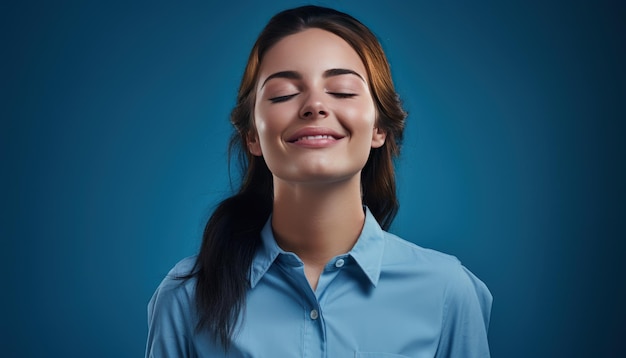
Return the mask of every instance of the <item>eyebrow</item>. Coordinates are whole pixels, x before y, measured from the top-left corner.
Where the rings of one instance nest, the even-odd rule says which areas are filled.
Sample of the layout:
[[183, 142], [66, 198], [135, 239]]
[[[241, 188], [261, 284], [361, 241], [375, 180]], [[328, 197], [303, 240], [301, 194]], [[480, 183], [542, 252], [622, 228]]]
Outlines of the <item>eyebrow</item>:
[[349, 74], [354, 75], [358, 77], [364, 82], [366, 82], [364, 78], [359, 74], [356, 72], [352, 70], [348, 69], [336, 68], [338, 69], [330, 69], [325, 71], [323, 75], [324, 78], [327, 78], [335, 76], [345, 75]]
[[[323, 72], [323, 78], [326, 78], [343, 75], [354, 75], [360, 78], [364, 82], [366, 82], [364, 78], [359, 74], [353, 70], [340, 68], [334, 69], [329, 69]], [[282, 71], [269, 75], [264, 81], [261, 88], [270, 80], [276, 78], [282, 78], [300, 80], [302, 79], [302, 75], [295, 71]]]

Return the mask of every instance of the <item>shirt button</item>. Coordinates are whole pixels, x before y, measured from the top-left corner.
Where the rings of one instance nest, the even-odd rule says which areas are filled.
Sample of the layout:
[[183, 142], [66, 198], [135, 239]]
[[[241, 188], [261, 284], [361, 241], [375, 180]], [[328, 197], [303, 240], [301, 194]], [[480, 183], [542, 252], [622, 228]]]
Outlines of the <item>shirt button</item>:
[[345, 263], [344, 259], [338, 259], [335, 263], [335, 265], [337, 268], [341, 268]]
[[318, 311], [314, 309], [310, 311], [310, 317], [312, 320], [316, 320], [319, 316]]

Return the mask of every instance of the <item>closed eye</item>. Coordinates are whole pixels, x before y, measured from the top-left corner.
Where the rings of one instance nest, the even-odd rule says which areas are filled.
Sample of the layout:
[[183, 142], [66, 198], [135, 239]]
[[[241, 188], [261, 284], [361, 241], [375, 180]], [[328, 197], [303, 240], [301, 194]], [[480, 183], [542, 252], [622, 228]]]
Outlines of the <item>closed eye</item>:
[[284, 102], [296, 96], [299, 93], [294, 93], [296, 94], [293, 94], [281, 96], [270, 98], [268, 99], [273, 103], [277, 103]]
[[351, 98], [357, 96], [357, 94], [355, 93], [343, 93], [333, 92], [329, 92], [327, 93], [337, 98]]

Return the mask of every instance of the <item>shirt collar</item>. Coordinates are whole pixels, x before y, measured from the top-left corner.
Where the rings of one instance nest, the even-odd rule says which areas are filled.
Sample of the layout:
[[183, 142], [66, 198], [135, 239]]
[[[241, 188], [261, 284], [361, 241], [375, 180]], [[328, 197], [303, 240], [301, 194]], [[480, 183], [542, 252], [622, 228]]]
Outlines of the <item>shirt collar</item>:
[[[361, 233], [356, 243], [348, 255], [352, 257], [373, 286], [377, 285], [380, 275], [382, 258], [384, 247], [384, 232], [369, 209], [365, 206], [365, 222]], [[251, 268], [250, 275], [250, 284], [253, 289], [280, 254], [293, 255], [281, 249], [277, 244], [272, 231], [271, 224], [272, 216], [270, 215], [260, 234], [262, 242], [254, 257]]]

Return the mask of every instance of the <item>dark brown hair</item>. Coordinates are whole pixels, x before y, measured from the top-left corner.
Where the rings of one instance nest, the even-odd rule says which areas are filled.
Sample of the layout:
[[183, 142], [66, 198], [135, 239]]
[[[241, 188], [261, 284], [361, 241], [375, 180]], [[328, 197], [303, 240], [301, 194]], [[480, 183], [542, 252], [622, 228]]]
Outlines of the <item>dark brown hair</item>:
[[394, 87], [387, 59], [377, 38], [370, 30], [352, 16], [332, 9], [315, 6], [304, 6], [278, 13], [269, 22], [259, 36], [251, 51], [238, 93], [237, 103], [231, 114], [231, 121], [235, 129], [230, 145], [229, 153], [237, 152], [243, 175], [240, 187], [236, 194], [220, 203], [210, 218], [204, 230], [203, 240], [194, 269], [189, 277], [195, 276], [197, 280], [195, 295], [199, 316], [198, 329], [207, 328], [218, 342], [227, 350], [242, 309], [249, 286], [249, 273], [253, 257], [260, 242], [259, 235], [272, 210], [272, 175], [262, 157], [253, 156], [247, 149], [248, 138], [254, 131], [253, 111], [260, 64], [268, 50], [283, 38], [310, 28], [318, 28], [334, 33], [350, 44], [360, 57], [366, 68], [370, 84], [370, 88], [377, 111], [377, 127], [386, 133], [385, 144], [379, 148], [372, 149], [369, 158], [362, 171], [363, 204], [367, 206], [384, 229], [389, 227], [398, 210], [393, 159], [398, 155], [406, 116]]

